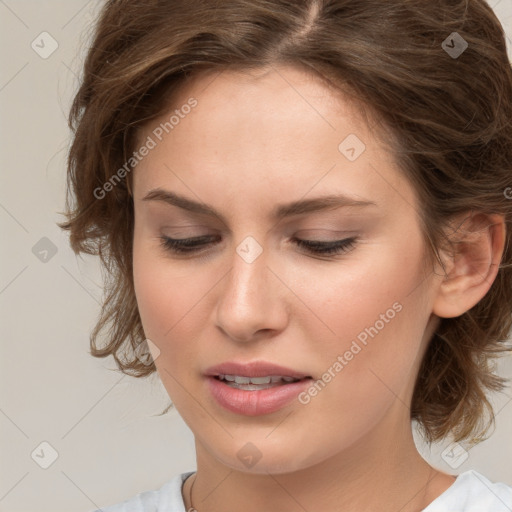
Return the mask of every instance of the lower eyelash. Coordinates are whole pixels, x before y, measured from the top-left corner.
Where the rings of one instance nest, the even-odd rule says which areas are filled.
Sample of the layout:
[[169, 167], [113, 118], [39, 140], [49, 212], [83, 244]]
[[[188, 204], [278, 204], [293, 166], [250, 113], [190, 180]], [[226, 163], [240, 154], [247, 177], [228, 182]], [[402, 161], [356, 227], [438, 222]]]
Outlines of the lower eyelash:
[[[357, 241], [357, 237], [348, 238], [348, 239], [326, 242], [293, 238], [293, 240], [296, 244], [307, 252], [316, 255], [334, 255], [346, 253], [352, 249]], [[174, 239], [164, 236], [160, 237], [161, 243], [165, 250], [178, 254], [191, 254], [199, 252], [206, 245], [215, 237], [206, 236], [183, 239]]]

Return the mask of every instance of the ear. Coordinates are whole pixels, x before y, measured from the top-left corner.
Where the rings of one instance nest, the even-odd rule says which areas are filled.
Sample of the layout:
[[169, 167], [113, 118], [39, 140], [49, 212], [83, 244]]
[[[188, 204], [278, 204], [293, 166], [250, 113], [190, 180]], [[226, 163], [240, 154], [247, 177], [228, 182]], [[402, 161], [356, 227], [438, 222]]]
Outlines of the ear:
[[[477, 212], [468, 212], [458, 217], [452, 223], [454, 230], [446, 233], [452, 244], [452, 251], [445, 261], [445, 267], [433, 306], [433, 313], [440, 317], [450, 318], [460, 316], [478, 303], [487, 293], [496, 277], [503, 253], [506, 236], [506, 223], [503, 215]], [[439, 252], [447, 254], [446, 251]]]

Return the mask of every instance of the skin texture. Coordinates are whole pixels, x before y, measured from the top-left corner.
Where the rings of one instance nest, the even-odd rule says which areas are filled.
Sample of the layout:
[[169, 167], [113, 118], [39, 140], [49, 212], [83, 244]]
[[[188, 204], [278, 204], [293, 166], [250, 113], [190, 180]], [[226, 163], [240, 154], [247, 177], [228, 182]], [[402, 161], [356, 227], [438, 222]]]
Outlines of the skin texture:
[[[341, 93], [336, 94], [314, 76], [294, 68], [282, 66], [245, 74], [228, 71], [198, 77], [175, 97], [169, 111], [140, 131], [140, 143], [192, 96], [199, 102], [137, 166], [132, 176], [135, 211], [134, 260], [135, 291], [145, 334], [160, 350], [154, 364], [176, 408], [195, 435], [198, 473], [186, 481], [183, 492], [188, 510], [190, 485], [195, 478], [192, 501], [198, 512], [276, 510], [287, 512], [321, 510], [412, 512], [422, 510], [453, 483], [454, 477], [431, 468], [417, 452], [412, 436], [409, 405], [420, 361], [439, 316], [458, 316], [478, 302], [491, 286], [503, 248], [504, 226], [501, 218], [478, 218], [471, 245], [460, 244], [461, 256], [446, 260], [447, 276], [424, 263], [425, 246], [420, 233], [416, 195], [374, 132]], [[226, 411], [209, 395], [204, 370], [223, 361], [272, 361], [319, 378], [367, 327], [372, 326], [397, 302], [402, 308], [306, 406], [296, 401], [272, 414], [248, 417]], [[275, 205], [339, 192], [376, 203], [369, 208], [342, 208], [294, 216], [278, 222], [269, 216]], [[221, 213], [225, 221], [192, 213], [160, 201], [142, 201], [143, 196], [157, 187], [206, 203]], [[316, 257], [295, 245], [292, 238], [328, 241], [344, 239], [355, 235], [359, 238], [349, 251], [338, 256]], [[161, 246], [161, 235], [177, 238], [213, 235], [220, 239], [193, 256], [176, 256]], [[337, 148], [349, 134], [356, 134], [367, 149], [353, 162]], [[263, 252], [249, 264], [235, 250], [247, 236], [253, 236]], [[257, 464], [248, 469], [236, 454], [250, 441], [262, 455]]]

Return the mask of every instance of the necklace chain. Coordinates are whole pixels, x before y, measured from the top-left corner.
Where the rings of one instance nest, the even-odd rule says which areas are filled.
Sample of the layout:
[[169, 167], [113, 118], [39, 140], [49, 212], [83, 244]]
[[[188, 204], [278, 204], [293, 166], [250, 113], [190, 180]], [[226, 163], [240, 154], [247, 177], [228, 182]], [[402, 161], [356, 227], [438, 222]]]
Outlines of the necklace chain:
[[190, 509], [186, 512], [198, 512], [194, 507], [192, 501], [192, 490], [195, 483], [196, 475], [198, 473], [196, 473], [193, 478], [193, 480], [190, 488], [189, 493]]

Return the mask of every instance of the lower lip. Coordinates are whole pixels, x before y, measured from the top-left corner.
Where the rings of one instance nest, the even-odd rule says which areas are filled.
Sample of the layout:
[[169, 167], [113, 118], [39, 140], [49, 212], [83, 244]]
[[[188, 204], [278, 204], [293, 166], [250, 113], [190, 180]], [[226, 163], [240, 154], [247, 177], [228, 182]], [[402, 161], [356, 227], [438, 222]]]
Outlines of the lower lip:
[[272, 413], [279, 410], [292, 401], [305, 389], [311, 384], [312, 379], [306, 379], [265, 389], [253, 391], [236, 389], [213, 377], [208, 377], [207, 379], [210, 392], [219, 404], [226, 409], [232, 412], [248, 416], [254, 416]]

